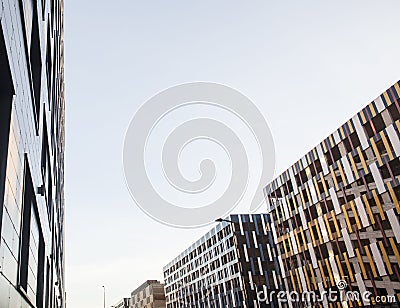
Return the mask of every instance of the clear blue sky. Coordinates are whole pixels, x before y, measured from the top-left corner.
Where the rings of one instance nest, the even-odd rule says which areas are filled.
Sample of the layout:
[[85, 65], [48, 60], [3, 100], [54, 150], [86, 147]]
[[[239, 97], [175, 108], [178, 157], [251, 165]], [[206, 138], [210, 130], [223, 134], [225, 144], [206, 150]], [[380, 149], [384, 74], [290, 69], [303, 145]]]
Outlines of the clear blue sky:
[[69, 308], [91, 308], [102, 307], [102, 284], [107, 286], [107, 302], [108, 308], [131, 291], [146, 279], [162, 279], [162, 267], [208, 229], [192, 230], [174, 229], [157, 223], [141, 212], [132, 201], [125, 184], [122, 166], [122, 147], [125, 131], [133, 114], [144, 101], [159, 91], [177, 84], [194, 81], [209, 81], [223, 83], [239, 90], [250, 98], [261, 110], [267, 119], [275, 139], [278, 172], [282, 171], [389, 86], [400, 78], [400, 42], [398, 38], [400, 1], [373, 1], [369, 0], [341, 1], [144, 1], [121, 0], [107, 1], [73, 1], [65, 1], [66, 149], [67, 277], [67, 299]]

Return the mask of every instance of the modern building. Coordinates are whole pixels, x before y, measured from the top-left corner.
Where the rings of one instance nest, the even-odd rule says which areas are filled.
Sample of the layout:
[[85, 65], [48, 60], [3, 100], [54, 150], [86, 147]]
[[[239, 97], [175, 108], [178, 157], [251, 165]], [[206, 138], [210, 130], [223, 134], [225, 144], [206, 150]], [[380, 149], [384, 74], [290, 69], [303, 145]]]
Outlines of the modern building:
[[[344, 124], [268, 185], [265, 190], [271, 221], [269, 228], [272, 230], [278, 254], [278, 262], [286, 290], [299, 292], [314, 291], [321, 294], [341, 282], [349, 290], [362, 293], [367, 291], [371, 292], [371, 303], [377, 302], [378, 297], [387, 295], [396, 297], [400, 301], [400, 226], [399, 222], [400, 208], [400, 165], [399, 161], [400, 149], [399, 133], [400, 129], [400, 86], [397, 82]], [[363, 301], [352, 301], [341, 306], [359, 306]]]
[[165, 296], [164, 289], [164, 284], [160, 283], [160, 281], [156, 280], [148, 280], [145, 282], [131, 293], [130, 303], [129, 307], [134, 308], [165, 308], [166, 306]]
[[63, 0], [0, 0], [0, 169], [0, 307], [65, 307], [64, 258], [64, 103], [63, 40]]
[[257, 293], [262, 291], [269, 292], [273, 290], [278, 290], [282, 287], [279, 279], [280, 271], [277, 261], [272, 234], [266, 229], [270, 224], [268, 215], [260, 214], [253, 215], [232, 215], [217, 225], [215, 227], [164, 267], [166, 302], [168, 308], [185, 307], [276, 307], [276, 302], [259, 302]]
[[130, 298], [124, 298], [116, 304], [111, 307], [113, 308], [129, 308], [129, 306]]

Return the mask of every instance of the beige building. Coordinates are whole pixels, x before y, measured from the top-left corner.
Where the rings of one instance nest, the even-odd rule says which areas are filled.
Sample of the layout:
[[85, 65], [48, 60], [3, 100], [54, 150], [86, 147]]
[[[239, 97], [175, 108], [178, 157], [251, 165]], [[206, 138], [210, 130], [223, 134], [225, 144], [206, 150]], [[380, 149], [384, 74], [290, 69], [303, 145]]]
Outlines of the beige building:
[[156, 280], [148, 280], [145, 282], [131, 293], [131, 297], [129, 307], [132, 308], [165, 308], [166, 306], [165, 296], [164, 289], [164, 284], [163, 284]]

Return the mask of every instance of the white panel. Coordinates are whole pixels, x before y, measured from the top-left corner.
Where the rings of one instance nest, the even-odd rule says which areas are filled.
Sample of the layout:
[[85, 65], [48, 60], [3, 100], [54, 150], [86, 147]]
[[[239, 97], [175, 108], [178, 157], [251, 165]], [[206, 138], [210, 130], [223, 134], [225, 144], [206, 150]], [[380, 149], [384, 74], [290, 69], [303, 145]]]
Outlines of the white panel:
[[333, 187], [329, 188], [329, 192], [330, 196], [331, 196], [335, 211], [336, 215], [340, 214], [341, 212], [341, 210], [339, 202], [335, 191]]
[[373, 243], [370, 245], [373, 257], [373, 259], [375, 262], [378, 269], [379, 274], [382, 276], [388, 275], [387, 274], [385, 268], [385, 266], [379, 250], [376, 243]]
[[295, 254], [298, 254], [298, 249], [296, 241], [294, 235], [293, 231], [289, 231], [291, 232], [289, 233], [292, 244], [293, 250]]
[[369, 148], [367, 147], [369, 146], [368, 142], [364, 129], [358, 117], [358, 115], [356, 115], [352, 118], [358, 137], [359, 137], [362, 148], [363, 149]]
[[397, 243], [400, 243], [400, 227], [399, 222], [397, 216], [394, 211], [394, 209], [389, 209], [391, 210], [387, 211], [387, 215], [388, 217], [394, 233]]
[[261, 261], [260, 257], [257, 258], [258, 262], [258, 264], [261, 277], [262, 276], [264, 275], [263, 270], [261, 263]]
[[343, 165], [346, 176], [347, 179], [349, 183], [355, 182], [353, 181], [355, 180], [351, 168], [349, 162], [347, 158], [347, 156], [345, 156], [341, 158], [342, 165]]
[[325, 175], [329, 173], [329, 169], [325, 159], [325, 157], [322, 150], [321, 144], [318, 144], [316, 148], [318, 156], [320, 160], [323, 171], [324, 176]]
[[248, 272], [249, 282], [251, 290], [254, 290], [254, 286], [252, 276], [251, 271]]
[[354, 249], [352, 245], [350, 237], [348, 233], [347, 229], [343, 228], [341, 231], [343, 236], [343, 238], [345, 242], [346, 247], [349, 257], [353, 257], [355, 256], [354, 251]]
[[256, 248], [258, 248], [258, 244], [255, 231], [252, 231], [253, 239], [255, 247]]
[[385, 192], [385, 187], [380, 173], [376, 163], [374, 163], [370, 165], [371, 172], [377, 187], [378, 191], [380, 194], [384, 192]]
[[298, 213], [299, 212], [302, 224], [304, 230], [307, 230], [308, 229], [308, 225], [306, 219], [303, 208], [301, 205], [298, 209]]
[[[366, 288], [360, 273], [356, 273], [355, 276], [359, 289], [361, 293], [361, 294], [365, 294], [366, 290]], [[368, 306], [369, 302], [364, 301], [364, 298], [363, 301], [366, 306], [367, 304]]]
[[286, 275], [283, 264], [282, 259], [282, 258], [279, 254], [278, 256], [278, 262], [280, 266], [281, 272], [282, 277], [285, 278], [286, 276]]
[[334, 256], [330, 256], [329, 259], [331, 266], [335, 282], [337, 282], [342, 279], [343, 279], [340, 275], [336, 262]]
[[266, 235], [267, 235], [266, 225], [265, 224], [264, 215], [261, 215], [261, 219], [263, 230], [263, 234]]
[[305, 156], [304, 155], [301, 159], [303, 167], [304, 168], [306, 168], [308, 165], [307, 160]]
[[333, 137], [336, 144], [338, 144], [341, 140], [337, 129], [333, 134]]
[[361, 219], [361, 220], [363, 227], [366, 227], [370, 225], [367, 215], [366, 210], [365, 212], [365, 207], [360, 197], [359, 197], [355, 199], [355, 203], [356, 203], [357, 210]]
[[269, 261], [273, 261], [273, 257], [272, 257], [270, 245], [268, 243], [266, 244], [269, 258]]
[[289, 219], [290, 217], [288, 206], [286, 202], [286, 199], [284, 198], [280, 198], [280, 200], [283, 206], [285, 219]]
[[312, 199], [312, 203], [315, 204], [318, 202], [318, 199], [316, 191], [312, 180], [309, 180], [307, 183], [307, 184], [310, 189], [310, 191]]
[[329, 307], [329, 304], [328, 304], [326, 292], [323, 286], [323, 284], [324, 283], [320, 282], [319, 281], [318, 286], [321, 296], [323, 294], [325, 294], [325, 296], [323, 296], [323, 303], [322, 307]]
[[275, 245], [276, 244], [278, 244], [276, 231], [275, 229], [275, 225], [274, 227], [273, 223], [270, 224], [270, 228], [272, 231]]
[[390, 125], [390, 126], [386, 128], [390, 142], [391, 143], [395, 153], [398, 158], [400, 155], [400, 142], [396, 131], [395, 130], [393, 125]]
[[301, 281], [303, 292], [307, 291], [308, 289], [307, 290], [307, 285], [306, 283], [304, 274], [303, 269], [304, 268], [300, 267], [298, 268], [299, 276]]
[[242, 222], [241, 215], [238, 215], [240, 229], [241, 235], [244, 235], [243, 227]]
[[247, 251], [247, 245], [245, 244], [243, 244], [243, 246], [245, 257], [246, 262], [249, 262], [249, 259]]
[[313, 268], [315, 269], [318, 268], [318, 265], [314, 249], [311, 243], [307, 243], [307, 244], [310, 254]]
[[273, 270], [272, 269], [273, 281], [274, 281], [275, 289], [278, 289], [278, 283], [276, 275], [276, 272]]
[[297, 182], [296, 181], [294, 175], [293, 168], [291, 168], [293, 167], [289, 168], [289, 175], [292, 182], [293, 189], [295, 194], [299, 193], [298, 192]]
[[319, 216], [318, 219], [318, 221], [321, 231], [324, 243], [328, 242], [329, 241], [328, 234], [325, 223], [322, 216]]
[[380, 96], [374, 100], [376, 107], [377, 107], [378, 113], [382, 112], [385, 108], [384, 104]]

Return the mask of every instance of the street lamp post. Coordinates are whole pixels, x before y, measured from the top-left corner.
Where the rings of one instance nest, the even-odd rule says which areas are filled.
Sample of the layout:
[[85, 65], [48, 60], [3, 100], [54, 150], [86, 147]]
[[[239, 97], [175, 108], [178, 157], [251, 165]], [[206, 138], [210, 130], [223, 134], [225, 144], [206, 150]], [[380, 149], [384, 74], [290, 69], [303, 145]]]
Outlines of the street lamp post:
[[106, 308], [106, 290], [104, 285], [102, 286], [103, 290], [103, 307]]

